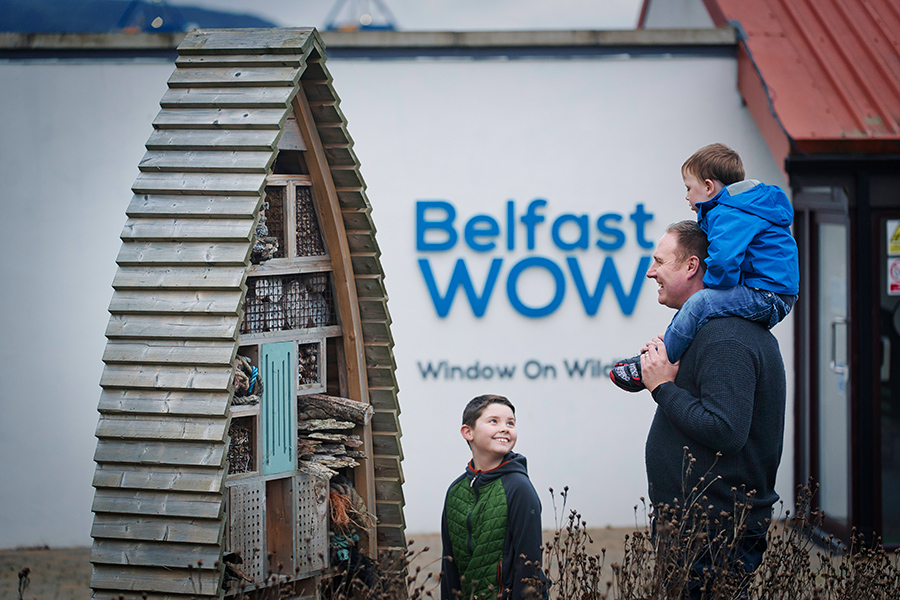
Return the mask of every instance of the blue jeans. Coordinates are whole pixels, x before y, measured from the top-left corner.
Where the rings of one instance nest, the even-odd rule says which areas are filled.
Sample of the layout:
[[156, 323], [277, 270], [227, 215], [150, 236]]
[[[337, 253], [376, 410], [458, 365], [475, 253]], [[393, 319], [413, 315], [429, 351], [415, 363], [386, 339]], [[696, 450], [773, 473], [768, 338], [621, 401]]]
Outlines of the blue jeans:
[[770, 291], [742, 286], [736, 286], [728, 289], [715, 289], [705, 288], [693, 294], [675, 315], [665, 333], [664, 340], [668, 358], [673, 363], [678, 361], [691, 343], [699, 329], [711, 318], [730, 316], [735, 316], [762, 323], [771, 329], [789, 313], [798, 297], [781, 295]]

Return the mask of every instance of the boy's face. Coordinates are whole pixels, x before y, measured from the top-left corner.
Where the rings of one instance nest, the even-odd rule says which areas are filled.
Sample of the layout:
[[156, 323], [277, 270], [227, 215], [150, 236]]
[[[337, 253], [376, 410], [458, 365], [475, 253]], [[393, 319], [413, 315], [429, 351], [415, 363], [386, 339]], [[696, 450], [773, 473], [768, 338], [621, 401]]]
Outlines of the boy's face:
[[694, 174], [687, 172], [683, 172], [683, 179], [686, 190], [686, 198], [692, 211], [697, 212], [696, 205], [712, 198], [721, 189], [721, 185], [716, 185], [716, 182], [709, 179], [701, 181]]
[[461, 431], [464, 438], [469, 442], [477, 465], [484, 460], [493, 461], [501, 458], [507, 453], [513, 450], [517, 440], [516, 421], [513, 411], [504, 404], [493, 403], [486, 406], [473, 427], [463, 425]]

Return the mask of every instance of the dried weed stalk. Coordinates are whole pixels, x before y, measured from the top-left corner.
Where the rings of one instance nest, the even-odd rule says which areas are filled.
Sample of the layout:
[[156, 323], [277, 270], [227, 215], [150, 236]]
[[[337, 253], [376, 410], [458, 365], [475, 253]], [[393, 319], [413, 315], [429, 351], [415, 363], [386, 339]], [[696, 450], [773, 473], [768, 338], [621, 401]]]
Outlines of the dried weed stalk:
[[[731, 514], [712, 514], [706, 493], [715, 479], [708, 471], [689, 489], [685, 485], [683, 502], [649, 508], [643, 498], [635, 508], [636, 517], [644, 514], [644, 525], [625, 537], [623, 561], [606, 566], [606, 549], [598, 554], [588, 548], [592, 542], [585, 522], [577, 511], [570, 510], [565, 523], [557, 523], [556, 532], [543, 549], [543, 565], [546, 575], [554, 582], [549, 594], [549, 600], [676, 600], [689, 598], [688, 584], [692, 577], [703, 600], [883, 600], [900, 598], [900, 553], [886, 551], [879, 538], [867, 544], [864, 537], [855, 531], [848, 546], [820, 534], [824, 515], [813, 503], [817, 485], [798, 486], [795, 514], [781, 506], [767, 533], [767, 550], [758, 569], [749, 575], [734, 551], [747, 531], [746, 520], [755, 492], [733, 489], [736, 500]], [[688, 482], [696, 461], [686, 452], [682, 479]], [[692, 571], [692, 567], [700, 557], [713, 566], [698, 573]], [[568, 491], [567, 487], [559, 495], [565, 512]], [[556, 499], [552, 489], [554, 514], [558, 518]]]
[[[701, 573], [703, 600], [891, 600], [900, 599], [900, 552], [887, 552], [878, 538], [867, 542], [865, 536], [854, 530], [848, 545], [820, 533], [824, 515], [813, 503], [817, 485], [798, 486], [795, 513], [781, 507], [767, 534], [768, 547], [759, 568], [748, 576], [732, 551], [746, 531], [745, 518], [754, 493], [734, 490], [737, 499], [732, 514], [711, 514], [705, 493], [712, 482], [708, 473], [698, 479], [698, 484], [685, 492], [684, 503], [650, 508], [644, 499], [635, 508], [636, 517], [644, 516], [644, 524], [625, 537], [623, 561], [607, 565], [605, 547], [596, 553], [589, 547], [593, 544], [586, 522], [576, 510], [570, 510], [562, 523], [559, 515], [566, 512], [568, 487], [558, 494], [562, 503], [558, 509], [556, 494], [551, 490], [556, 529], [551, 539], [542, 547], [544, 573], [552, 582], [548, 600], [679, 600], [688, 598], [687, 588], [695, 561], [703, 555], [713, 567]], [[325, 577], [318, 596], [328, 600], [424, 600], [438, 597], [439, 578], [433, 578], [430, 572], [423, 577], [421, 565], [410, 573], [410, 565], [430, 549], [412, 550], [412, 542], [404, 553], [383, 555], [373, 566], [375, 577], [361, 577], [350, 569]], [[285, 576], [271, 565], [267, 581], [248, 585], [247, 579], [241, 580], [235, 598], [260, 600], [277, 600], [292, 593], [290, 584], [282, 588]], [[28, 568], [19, 571], [18, 597], [23, 600], [30, 581]], [[188, 573], [196, 595], [203, 595], [199, 578], [194, 582], [195, 568], [191, 565]], [[695, 462], [687, 453], [684, 472], [686, 480]], [[538, 580], [528, 582], [538, 587]]]

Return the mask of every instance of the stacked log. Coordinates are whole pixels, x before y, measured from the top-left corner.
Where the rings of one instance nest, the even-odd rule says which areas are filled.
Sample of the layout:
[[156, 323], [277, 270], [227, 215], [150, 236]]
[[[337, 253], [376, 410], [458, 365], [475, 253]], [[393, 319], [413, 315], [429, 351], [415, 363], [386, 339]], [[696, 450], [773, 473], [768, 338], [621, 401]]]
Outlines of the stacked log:
[[359, 460], [368, 458], [362, 450], [363, 442], [359, 435], [351, 432], [356, 426], [368, 424], [375, 410], [370, 404], [336, 396], [321, 394], [301, 395], [298, 400], [298, 446], [299, 468], [320, 476], [330, 478], [337, 474], [339, 469], [359, 467]]

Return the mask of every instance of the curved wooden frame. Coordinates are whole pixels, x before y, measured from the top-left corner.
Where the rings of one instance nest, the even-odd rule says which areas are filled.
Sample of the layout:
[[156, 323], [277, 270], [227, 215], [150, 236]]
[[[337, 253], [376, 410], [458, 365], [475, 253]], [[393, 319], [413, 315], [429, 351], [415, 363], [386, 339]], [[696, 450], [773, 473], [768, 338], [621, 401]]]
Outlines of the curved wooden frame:
[[383, 277], [364, 184], [325, 61], [322, 41], [313, 29], [195, 31], [185, 37], [151, 134], [127, 213], [110, 311], [97, 436], [91, 588], [96, 598], [176, 598], [221, 596], [228, 432], [231, 416], [232, 375], [254, 234], [265, 187], [288, 117], [295, 114], [306, 146], [315, 199], [330, 252], [342, 334], [348, 396], [372, 404], [376, 413], [365, 430], [366, 468], [356, 469], [356, 487], [380, 518], [369, 550], [404, 551], [397, 389]]

